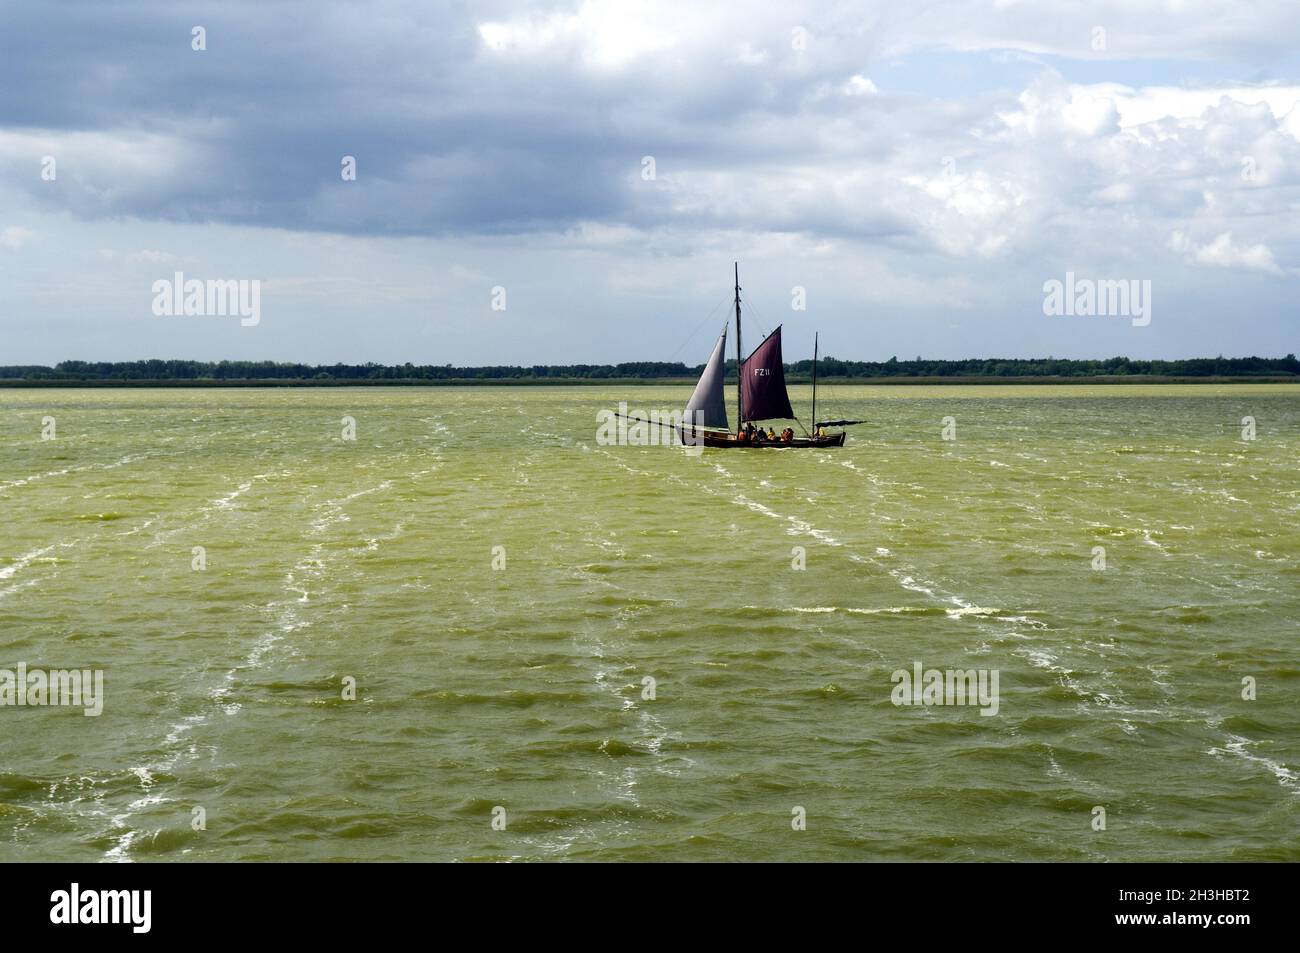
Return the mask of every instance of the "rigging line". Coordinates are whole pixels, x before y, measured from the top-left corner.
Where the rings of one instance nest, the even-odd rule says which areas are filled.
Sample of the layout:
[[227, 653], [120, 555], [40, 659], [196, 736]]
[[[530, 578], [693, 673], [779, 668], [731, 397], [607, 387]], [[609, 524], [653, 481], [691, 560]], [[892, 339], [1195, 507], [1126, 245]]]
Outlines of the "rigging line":
[[[741, 299], [751, 312], [756, 312], [759, 318], [766, 318], [763, 314], [756, 309], [754, 305], [747, 300], [743, 295]], [[772, 333], [769, 331], [763, 333], [764, 340]], [[797, 361], [793, 361], [790, 363], [798, 363]]]
[[730, 433], [730, 428], [724, 428], [700, 424], [676, 423], [639, 417], [631, 415], [626, 415], [616, 411], [612, 412], [614, 417], [626, 420], [645, 423], [673, 430], [682, 430], [689, 427], [693, 433], [697, 430], [711, 432]]
[[[746, 296], [742, 295], [741, 301], [751, 313], [766, 322], [765, 314], [755, 307]], [[759, 325], [764, 340], [770, 335], [771, 331], [767, 330], [762, 330], [763, 325]]]
[[686, 339], [682, 341], [674, 352], [669, 356], [668, 361], [671, 362], [694, 337], [699, 331], [713, 316], [716, 311], [725, 303], [731, 300], [730, 293], [717, 304], [691, 333]]

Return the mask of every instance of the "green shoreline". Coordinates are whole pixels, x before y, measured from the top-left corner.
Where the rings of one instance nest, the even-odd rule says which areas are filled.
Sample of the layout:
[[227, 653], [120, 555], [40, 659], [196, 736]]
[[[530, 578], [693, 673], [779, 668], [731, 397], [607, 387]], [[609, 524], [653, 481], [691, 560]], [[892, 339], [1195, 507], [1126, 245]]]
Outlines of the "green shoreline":
[[[350, 379], [144, 379], [32, 380], [0, 378], [0, 389], [91, 388], [127, 389], [376, 387], [439, 387], [630, 386], [694, 386], [695, 378], [575, 378], [398, 379], [386, 380]], [[987, 385], [1042, 385], [1083, 386], [1099, 384], [1291, 384], [1300, 385], [1300, 375], [1187, 376], [1143, 375], [1043, 376], [951, 375], [941, 376], [820, 377], [817, 383], [825, 385], [884, 386]], [[787, 384], [811, 384], [811, 377], [788, 375]]]

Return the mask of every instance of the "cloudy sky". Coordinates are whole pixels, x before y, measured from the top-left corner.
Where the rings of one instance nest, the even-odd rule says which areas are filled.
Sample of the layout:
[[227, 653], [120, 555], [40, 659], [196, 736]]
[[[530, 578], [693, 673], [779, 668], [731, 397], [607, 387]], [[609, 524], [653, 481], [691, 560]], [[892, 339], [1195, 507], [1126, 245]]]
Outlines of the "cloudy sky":
[[[703, 362], [724, 317], [736, 258], [755, 330], [786, 324], [787, 360], [810, 354], [813, 330], [836, 357], [1284, 355], [1297, 347], [1300, 227], [1300, 4], [1278, 0], [1192, 0], [784, 3], [538, 2], [68, 2], [0, 5], [0, 364], [159, 357], [443, 363]], [[247, 328], [234, 316], [155, 317], [153, 283], [180, 272], [188, 278], [261, 281], [261, 323]], [[1152, 320], [1043, 315], [1044, 283], [1069, 271], [1082, 278], [1150, 280]], [[356, 157], [356, 180], [343, 179], [343, 156]], [[496, 287], [505, 289], [505, 310], [492, 309]]]

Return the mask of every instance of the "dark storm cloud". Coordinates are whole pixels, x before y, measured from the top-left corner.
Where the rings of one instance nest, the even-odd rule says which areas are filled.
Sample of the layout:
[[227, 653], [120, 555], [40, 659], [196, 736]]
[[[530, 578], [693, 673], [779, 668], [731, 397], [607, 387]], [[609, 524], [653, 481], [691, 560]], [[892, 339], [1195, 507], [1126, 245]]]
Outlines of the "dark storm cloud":
[[[825, 79], [812, 69], [800, 75], [719, 62], [712, 46], [688, 47], [670, 71], [655, 62], [624, 69], [584, 69], [574, 64], [582, 50], [568, 43], [534, 56], [488, 50], [477, 25], [512, 12], [489, 5], [242, 3], [195, 7], [125, 2], [61, 4], [58, 21], [41, 9], [11, 4], [2, 15], [6, 54], [0, 61], [0, 126], [53, 144], [67, 187], [54, 192], [30, 175], [16, 181], [40, 201], [59, 203], [82, 217], [135, 216], [185, 222], [210, 221], [367, 234], [491, 233], [559, 229], [580, 221], [607, 221], [643, 226], [669, 222], [740, 224], [753, 220], [754, 203], [722, 208], [703, 200], [686, 207], [640, 182], [640, 157], [654, 154], [666, 181], [686, 171], [722, 169], [741, 175], [828, 151], [811, 139], [836, 113], [831, 103], [808, 102], [810, 91]], [[830, 231], [893, 235], [904, 228], [895, 217], [883, 213], [824, 223]], [[767, 212], [777, 229], [810, 228], [809, 209]], [[343, 184], [339, 174], [343, 155], [356, 156], [359, 181]], [[206, 51], [190, 49], [193, 25], [206, 28]], [[883, 128], [868, 151], [880, 153]], [[81, 149], [62, 137], [83, 136]]]
[[[1148, 169], [1142, 158], [1192, 141], [1190, 128], [1167, 142], [1119, 130], [1116, 110], [1088, 105], [1128, 94], [1075, 90], [1055, 74], [1030, 86], [935, 96], [877, 87], [870, 76], [910, 50], [1023, 48], [1090, 55], [1091, 11], [1048, 18], [1035, 4], [929, 3], [923, 15], [904, 16], [889, 4], [710, 5], [576, 1], [569, 3], [230, 3], [190, 6], [136, 2], [59, 4], [57, 20], [44, 9], [10, 4], [0, 16], [0, 176], [42, 206], [92, 219], [119, 217], [190, 223], [214, 222], [363, 235], [486, 235], [564, 231], [584, 222], [633, 228], [723, 229], [877, 241], [952, 254], [1001, 255], [1028, 241], [1045, 217], [1096, 204], [1153, 203], [1158, 191], [1118, 181], [1119, 169]], [[1204, 16], [1165, 19], [1157, 6], [1098, 3], [1112, 43], [1151, 57], [1204, 55], [1215, 2], [1204, 0]], [[1288, 156], [1291, 141], [1241, 143], [1231, 130], [1219, 164], [1235, 168], [1240, 154]], [[1252, 31], [1239, 23], [1229, 32], [1267, 52], [1275, 29], [1294, 16], [1278, 6]], [[1177, 218], [1205, 192], [1198, 179], [1162, 213]], [[34, 172], [47, 152], [59, 161], [59, 188], [49, 188]], [[340, 159], [356, 157], [358, 181], [340, 180]], [[191, 27], [206, 27], [207, 50], [191, 50]], [[654, 156], [657, 179], [641, 179], [641, 157]], [[962, 163], [956, 177], [935, 180], [948, 159]], [[969, 62], [976, 71], [997, 72], [993, 57]], [[794, 50], [792, 32], [807, 28], [806, 50]]]

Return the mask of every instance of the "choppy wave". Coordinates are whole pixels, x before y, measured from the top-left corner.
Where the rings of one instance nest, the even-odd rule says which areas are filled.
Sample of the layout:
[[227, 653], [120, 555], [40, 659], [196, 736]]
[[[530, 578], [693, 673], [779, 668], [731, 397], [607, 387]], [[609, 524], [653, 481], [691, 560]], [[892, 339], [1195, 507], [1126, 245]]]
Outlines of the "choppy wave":
[[[1293, 812], [1300, 752], [1286, 692], [1294, 678], [1296, 509], [1294, 397], [1269, 397], [1270, 439], [1249, 449], [1217, 439], [1229, 400], [1127, 396], [1110, 406], [1043, 396], [963, 397], [954, 414], [981, 413], [956, 444], [939, 444], [935, 408], [953, 392], [864, 398], [850, 416], [882, 421], [834, 451], [766, 455], [602, 446], [593, 440], [595, 410], [620, 398], [602, 387], [151, 395], [149, 410], [120, 414], [131, 393], [84, 398], [96, 420], [96, 446], [60, 445], [61, 457], [13, 465], [0, 485], [10, 546], [0, 571], [7, 637], [26, 660], [106, 665], [112, 723], [57, 710], [24, 712], [0, 778], [0, 856], [52, 851], [67, 859], [1060, 859], [1297, 859], [1260, 820]], [[891, 674], [914, 666], [1000, 672], [1000, 710], [894, 704]], [[1089, 811], [1100, 803], [1124, 822], [1124, 837], [1089, 838]], [[345, 413], [359, 420], [359, 440], [344, 444], [331, 427]], [[210, 806], [210, 832], [192, 832], [187, 811]], [[190, 546], [209, 545], [207, 572], [189, 570]], [[339, 697], [341, 675], [359, 677], [359, 700]], [[1258, 700], [1240, 698], [1242, 676], [1259, 678]], [[681, 399], [678, 389], [645, 388], [647, 401]], [[793, 808], [807, 809], [808, 831], [790, 832]], [[509, 812], [506, 831], [490, 825], [496, 807]], [[491, 567], [499, 544], [509, 566]], [[1090, 565], [1099, 544], [1108, 566]]]

